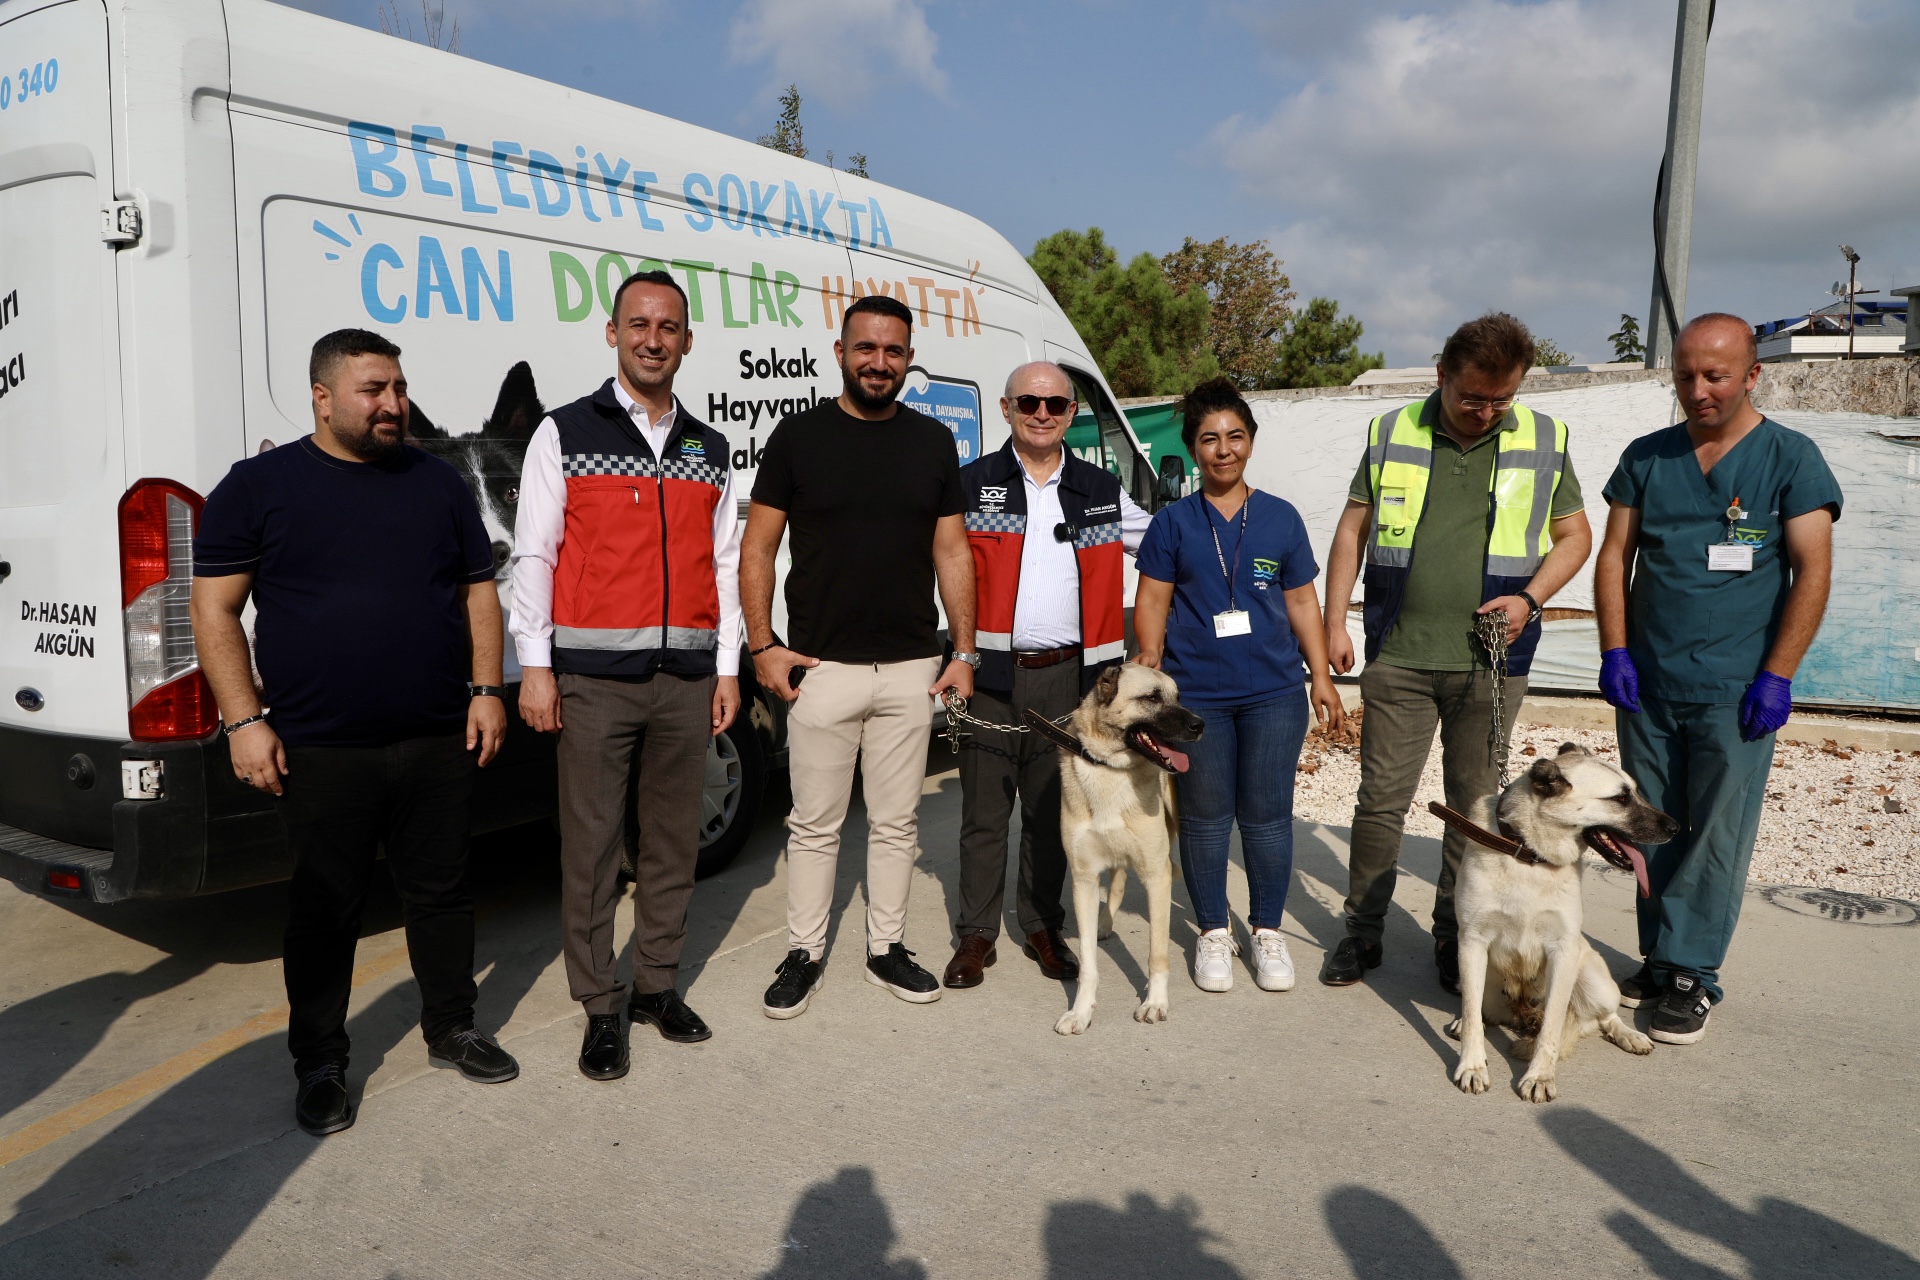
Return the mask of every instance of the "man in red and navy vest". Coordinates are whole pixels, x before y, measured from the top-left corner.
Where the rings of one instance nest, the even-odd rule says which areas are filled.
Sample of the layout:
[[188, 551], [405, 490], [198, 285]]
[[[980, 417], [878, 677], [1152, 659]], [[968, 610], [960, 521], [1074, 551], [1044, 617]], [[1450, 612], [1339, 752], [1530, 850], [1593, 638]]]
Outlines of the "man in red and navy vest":
[[[1124, 554], [1136, 554], [1149, 520], [1109, 471], [1075, 457], [1063, 442], [1077, 408], [1073, 382], [1055, 363], [1037, 362], [1021, 366], [1010, 375], [1000, 406], [1013, 431], [1005, 447], [962, 469], [967, 531], [975, 566], [979, 665], [970, 713], [990, 722], [1018, 725], [1029, 707], [1050, 719], [1070, 714], [1102, 669], [1124, 661]], [[950, 989], [977, 986], [994, 959], [1001, 922], [1011, 812], [1016, 791], [1021, 804], [1022, 830], [1016, 908], [1026, 953], [1053, 980], [1075, 979], [1078, 963], [1061, 936], [1066, 859], [1061, 841], [1059, 759], [1052, 745], [1033, 734], [977, 730], [960, 755], [963, 804], [958, 947], [943, 977]]]
[[[593, 394], [554, 411], [528, 442], [516, 517], [511, 628], [523, 671], [520, 713], [536, 731], [558, 733], [563, 949], [571, 992], [589, 1015], [579, 1066], [590, 1079], [612, 1080], [628, 1073], [628, 1046], [620, 1024], [613, 927], [624, 833], [630, 815], [637, 827], [632, 1021], [652, 1023], [669, 1040], [693, 1043], [712, 1033], [676, 992], [675, 982], [699, 845], [708, 737], [729, 727], [739, 707], [738, 517], [726, 438], [689, 414], [672, 393], [673, 379], [692, 341], [685, 295], [665, 271], [630, 276], [615, 295], [606, 341], [617, 350], [617, 374]], [[634, 814], [624, 812], [636, 752], [638, 787]]]

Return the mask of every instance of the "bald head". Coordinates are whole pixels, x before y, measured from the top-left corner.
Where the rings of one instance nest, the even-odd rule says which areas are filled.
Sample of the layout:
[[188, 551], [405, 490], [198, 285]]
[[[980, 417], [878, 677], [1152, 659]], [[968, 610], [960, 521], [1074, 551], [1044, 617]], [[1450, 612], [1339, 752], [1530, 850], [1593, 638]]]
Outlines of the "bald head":
[[1021, 394], [1074, 396], [1075, 392], [1070, 379], [1061, 366], [1049, 361], [1032, 361], [1016, 367], [1007, 377], [1004, 394], [1008, 398]]
[[1761, 419], [1758, 411], [1753, 408], [1748, 397], [1759, 379], [1756, 344], [1751, 327], [1741, 318], [1725, 313], [1711, 313], [1694, 318], [1677, 334], [1673, 360], [1674, 393], [1691, 429], [1714, 434], [1728, 429], [1740, 435]]

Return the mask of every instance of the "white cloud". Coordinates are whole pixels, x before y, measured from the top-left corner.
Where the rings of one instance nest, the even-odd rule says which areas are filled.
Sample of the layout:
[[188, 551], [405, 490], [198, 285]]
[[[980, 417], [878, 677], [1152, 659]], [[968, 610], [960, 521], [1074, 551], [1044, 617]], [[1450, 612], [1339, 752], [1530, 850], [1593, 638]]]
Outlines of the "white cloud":
[[[1313, 75], [1265, 116], [1222, 121], [1212, 142], [1250, 195], [1270, 205], [1271, 236], [1302, 292], [1332, 294], [1367, 323], [1367, 347], [1386, 347], [1390, 364], [1424, 361], [1455, 323], [1494, 306], [1511, 310], [1585, 359], [1609, 357], [1604, 339], [1623, 310], [1645, 321], [1651, 284], [1651, 202], [1665, 131], [1674, 21], [1672, 0], [1463, 1], [1436, 12], [1371, 17], [1349, 42], [1318, 57]], [[1899, 0], [1756, 0], [1721, 8], [1710, 48], [1688, 310], [1734, 309], [1762, 321], [1817, 303], [1840, 261], [1835, 244], [1848, 239], [1866, 255], [1871, 285], [1920, 282], [1920, 32]], [[1260, 34], [1280, 41], [1284, 27], [1268, 22]]]
[[737, 63], [770, 62], [769, 94], [796, 82], [804, 94], [840, 108], [853, 105], [884, 84], [915, 85], [941, 98], [946, 95], [948, 79], [936, 60], [939, 40], [927, 22], [924, 0], [747, 0], [733, 21], [729, 35], [729, 53]]

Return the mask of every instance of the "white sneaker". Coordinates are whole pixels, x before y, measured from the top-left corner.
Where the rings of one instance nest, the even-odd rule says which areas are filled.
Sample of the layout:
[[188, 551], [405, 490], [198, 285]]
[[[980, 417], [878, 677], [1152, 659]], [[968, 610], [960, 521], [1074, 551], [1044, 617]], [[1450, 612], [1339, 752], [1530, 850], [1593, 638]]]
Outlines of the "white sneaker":
[[1258, 986], [1265, 991], [1289, 991], [1295, 986], [1295, 972], [1285, 938], [1278, 930], [1263, 928], [1252, 931], [1255, 979]]
[[1199, 989], [1210, 992], [1225, 992], [1231, 989], [1233, 981], [1232, 957], [1239, 949], [1228, 928], [1206, 931], [1198, 939], [1193, 965], [1193, 980]]

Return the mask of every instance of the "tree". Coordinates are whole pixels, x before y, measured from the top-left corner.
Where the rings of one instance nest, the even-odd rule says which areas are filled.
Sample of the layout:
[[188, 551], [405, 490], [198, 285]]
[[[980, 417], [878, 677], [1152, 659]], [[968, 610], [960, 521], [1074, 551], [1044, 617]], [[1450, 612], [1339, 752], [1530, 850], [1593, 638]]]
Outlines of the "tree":
[[1084, 340], [1117, 396], [1182, 394], [1198, 382], [1218, 374], [1220, 366], [1207, 345], [1208, 296], [1201, 286], [1177, 292], [1156, 256], [1143, 252], [1122, 267], [1099, 227], [1084, 233], [1065, 229], [1038, 242], [1028, 261]]
[[445, 0], [436, 7], [428, 0], [420, 0], [422, 31], [418, 38], [414, 33], [412, 19], [401, 15], [398, 0], [383, 0], [376, 12], [383, 33], [412, 42], [422, 43], [449, 53], [458, 53], [459, 31], [457, 18], [448, 26]]
[[1615, 362], [1644, 360], [1645, 355], [1636, 318], [1623, 312], [1620, 317], [1620, 329], [1608, 337], [1608, 341], [1613, 345]]
[[780, 95], [781, 112], [772, 132], [756, 138], [757, 144], [803, 159], [809, 154], [803, 139], [803, 126], [800, 119], [801, 97], [796, 84], [790, 84], [788, 90]]
[[849, 163], [847, 173], [864, 178], [870, 177], [867, 170], [868, 156], [862, 152], [851, 152], [848, 157]]
[[1536, 335], [1536, 351], [1535, 364], [1540, 367], [1565, 366], [1576, 363], [1572, 356], [1550, 339]]
[[1340, 317], [1337, 300], [1315, 296], [1294, 317], [1279, 345], [1276, 357], [1263, 379], [1264, 386], [1280, 388], [1348, 385], [1361, 373], [1385, 365], [1382, 353], [1364, 354], [1356, 350], [1364, 325], [1351, 315]]
[[1224, 237], [1203, 244], [1187, 236], [1180, 248], [1160, 260], [1172, 288], [1179, 294], [1197, 286], [1205, 291], [1210, 301], [1208, 328], [1211, 349], [1222, 371], [1244, 390], [1256, 389], [1276, 360], [1278, 344], [1292, 315], [1290, 281], [1264, 239], [1236, 245]]

